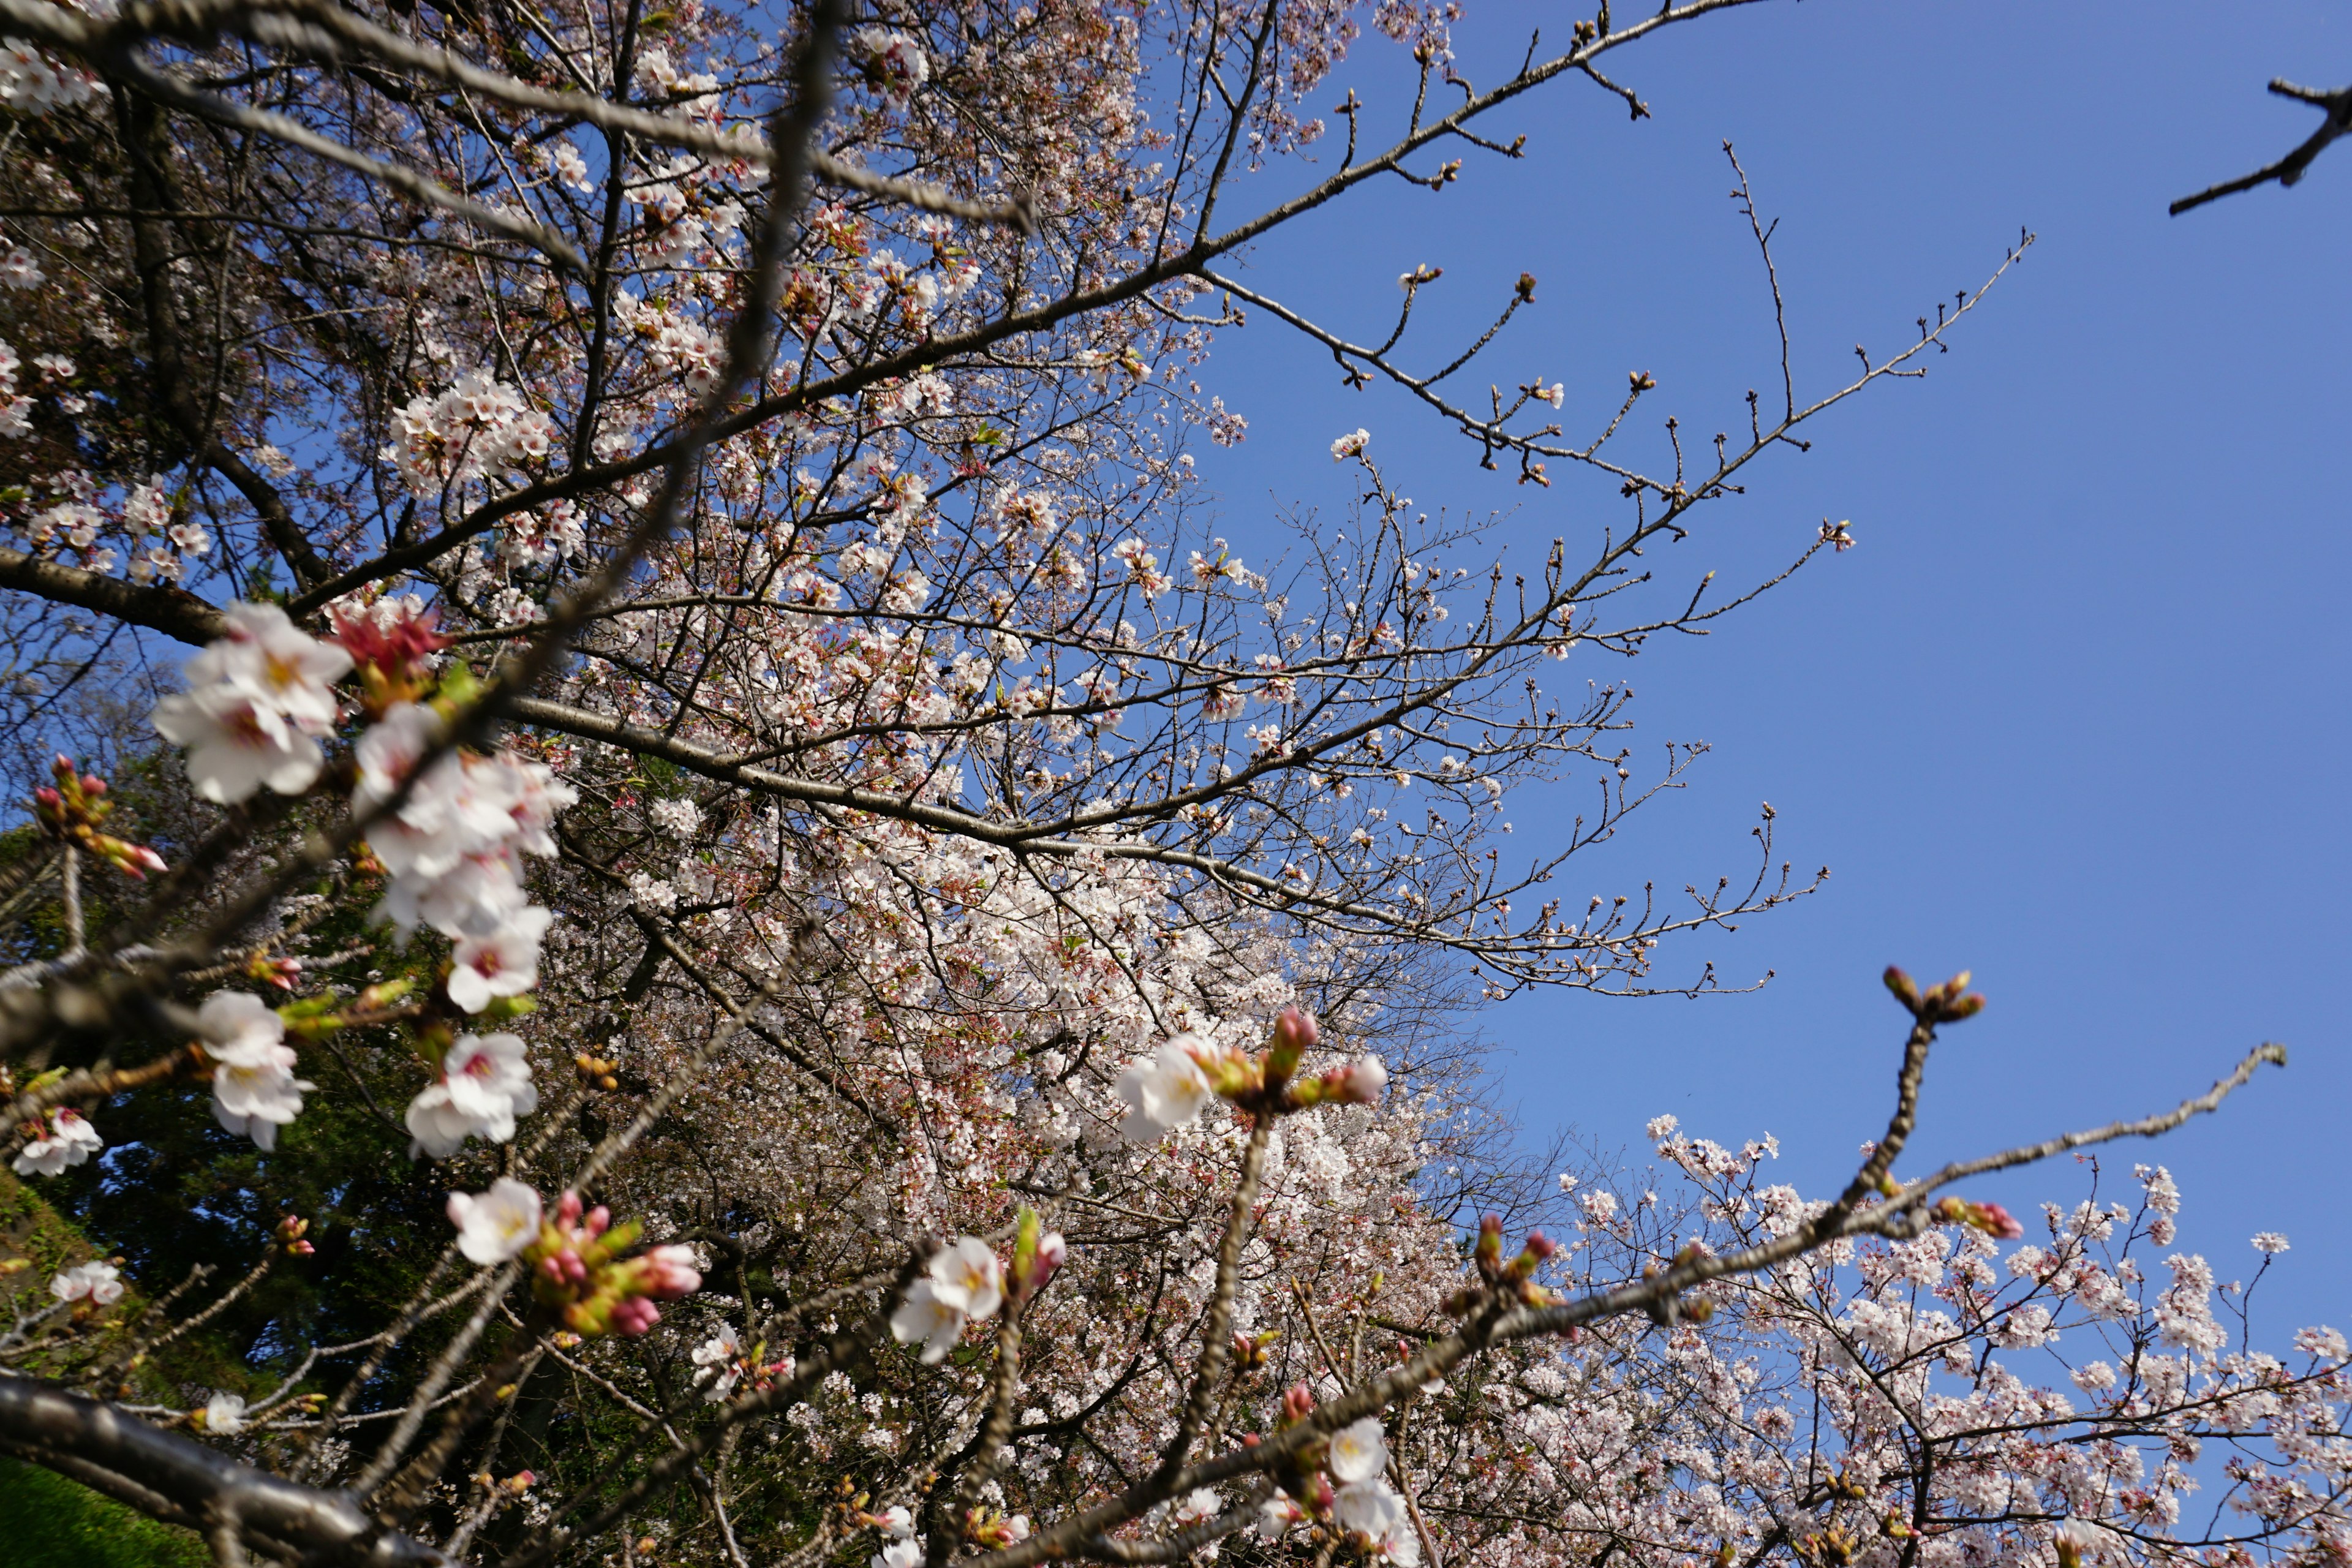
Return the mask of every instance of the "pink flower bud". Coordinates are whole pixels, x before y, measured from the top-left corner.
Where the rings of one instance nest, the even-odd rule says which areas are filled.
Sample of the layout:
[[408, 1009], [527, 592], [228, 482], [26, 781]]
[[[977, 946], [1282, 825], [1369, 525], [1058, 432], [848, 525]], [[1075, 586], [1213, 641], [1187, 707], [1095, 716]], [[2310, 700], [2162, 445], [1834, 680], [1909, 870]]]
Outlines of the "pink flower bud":
[[567, 1191], [559, 1199], [556, 1208], [556, 1218], [558, 1225], [568, 1227], [577, 1224], [583, 1213], [583, 1205], [582, 1199], [576, 1192]]
[[660, 1314], [653, 1300], [641, 1297], [632, 1297], [616, 1303], [611, 1310], [609, 1320], [612, 1331], [625, 1336], [634, 1337], [644, 1334], [659, 1321]]
[[612, 1216], [608, 1206], [600, 1205], [585, 1215], [585, 1228], [591, 1237], [601, 1237], [609, 1229]]
[[1980, 1227], [2000, 1239], [2020, 1239], [2024, 1234], [2023, 1226], [2001, 1205], [1996, 1203], [1986, 1203], [1976, 1205], [1980, 1217]]
[[1265, 1064], [1265, 1079], [1270, 1085], [1278, 1086], [1293, 1075], [1305, 1051], [1317, 1044], [1320, 1035], [1311, 1016], [1295, 1006], [1284, 1008], [1275, 1022]]
[[664, 1300], [678, 1300], [701, 1289], [702, 1277], [694, 1265], [694, 1256], [690, 1248], [676, 1244], [654, 1247], [641, 1257], [640, 1288], [646, 1294]]

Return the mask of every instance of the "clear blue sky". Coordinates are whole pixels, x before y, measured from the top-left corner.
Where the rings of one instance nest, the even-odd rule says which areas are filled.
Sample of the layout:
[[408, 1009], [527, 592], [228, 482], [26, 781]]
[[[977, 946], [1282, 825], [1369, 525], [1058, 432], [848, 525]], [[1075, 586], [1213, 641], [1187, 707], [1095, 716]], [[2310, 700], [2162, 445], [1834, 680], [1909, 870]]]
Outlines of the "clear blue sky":
[[[1457, 323], [1494, 308], [1523, 268], [1541, 279], [1538, 304], [1477, 380], [1563, 379], [1588, 418], [1640, 367], [1663, 384], [1643, 408], [1700, 436], [1738, 426], [1740, 394], [1773, 374], [1769, 304], [1718, 145], [1735, 140], [1777, 234], [1802, 394], [1916, 337], [1915, 316], [1986, 275], [2024, 224], [2041, 242], [1922, 383], [1882, 389], [1819, 426], [1811, 455], [1778, 457], [1659, 566], [1731, 580], [1798, 549], [1824, 516], [1853, 519], [1858, 541], [1705, 640], [1659, 647], [1633, 664], [1643, 745], [1703, 737], [1717, 748], [1696, 781], [1569, 891], [1620, 891], [1738, 871], [1756, 802], [1773, 802], [1788, 854], [1836, 872], [1824, 894], [1703, 948], [1727, 977], [1780, 971], [1762, 995], [1694, 1002], [1531, 995], [1490, 1018], [1526, 1121], [1630, 1142], [1660, 1110], [1721, 1141], [1779, 1133], [1787, 1177], [1821, 1194], [1882, 1122], [1903, 1020], [1874, 978], [1892, 961], [1930, 980], [1971, 966], [1992, 1006], [1945, 1037], [1912, 1164], [2172, 1104], [2267, 1037], [2294, 1058], [2192, 1130], [2114, 1156], [2169, 1163], [2188, 1193], [2182, 1238], [2228, 1279], [2252, 1274], [2256, 1228], [2292, 1236], [2258, 1322], [2352, 1321], [2352, 1231], [2342, 1159], [2352, 1083], [2343, 1016], [2347, 918], [2345, 458], [2352, 405], [2352, 145], [2338, 146], [2292, 192], [2272, 186], [2172, 219], [2168, 201], [2273, 160], [2315, 127], [2316, 112], [2263, 92], [2273, 75], [2329, 88], [2352, 79], [2352, 10], [2315, 1], [2212, 5], [1805, 0], [1703, 21], [1612, 60], [1655, 116], [1637, 124], [1599, 89], [1563, 82], [1488, 128], [1529, 138], [1524, 163], [1471, 155], [1465, 183], [1440, 195], [1396, 187], [1258, 254], [1251, 279], [1361, 332], [1390, 319], [1398, 272], [1430, 262]], [[1206, 379], [1253, 422], [1244, 446], [1203, 458], [1231, 536], [1257, 537], [1276, 503], [1345, 504], [1324, 446], [1361, 424], [1421, 506], [1511, 510], [1497, 535], [1534, 563], [1550, 536], [1589, 537], [1620, 504], [1595, 482], [1518, 489], [1390, 393], [1341, 391], [1330, 363], [1268, 321], [1222, 340]], [[1467, 74], [1484, 85], [1516, 65], [1531, 25], [1564, 39], [1572, 11], [1477, 3], [1457, 37]], [[1393, 48], [1366, 47], [1348, 77], [1391, 128], [1402, 110]], [[1982, 1196], [2074, 1201], [2083, 1178], [2071, 1165], [2005, 1180]], [[1521, 826], [1580, 801], [1515, 800]]]

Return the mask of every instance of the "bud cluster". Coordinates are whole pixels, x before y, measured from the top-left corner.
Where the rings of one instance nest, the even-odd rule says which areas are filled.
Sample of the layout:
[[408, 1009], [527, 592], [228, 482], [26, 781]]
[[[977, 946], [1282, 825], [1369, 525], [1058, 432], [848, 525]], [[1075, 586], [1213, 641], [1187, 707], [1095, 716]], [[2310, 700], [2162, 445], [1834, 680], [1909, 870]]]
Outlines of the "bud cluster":
[[311, 1256], [315, 1251], [313, 1245], [305, 1238], [310, 1226], [309, 1219], [289, 1215], [281, 1219], [273, 1234], [288, 1256], [301, 1257]]
[[1454, 1316], [1464, 1316], [1475, 1310], [1490, 1289], [1498, 1290], [1529, 1307], [1546, 1306], [1558, 1300], [1551, 1291], [1535, 1282], [1535, 1272], [1559, 1250], [1558, 1245], [1538, 1230], [1528, 1233], [1518, 1253], [1507, 1263], [1503, 1259], [1503, 1224], [1500, 1216], [1492, 1213], [1483, 1216], [1471, 1258], [1483, 1285], [1464, 1287], [1446, 1300], [1444, 1310]]
[[1986, 1003], [1982, 994], [1966, 993], [1971, 972], [1962, 971], [1941, 984], [1923, 992], [1902, 968], [1890, 965], [1882, 976], [1887, 988], [1921, 1023], [1930, 1026], [1963, 1020], [1980, 1011]]
[[58, 753], [51, 765], [56, 784], [36, 789], [33, 797], [35, 817], [49, 835], [77, 847], [133, 878], [142, 879], [147, 872], [166, 870], [164, 860], [152, 849], [99, 831], [116, 803], [107, 798], [109, 784], [98, 775], [79, 773], [73, 760]]
[[634, 1257], [619, 1257], [641, 1236], [642, 1225], [634, 1220], [614, 1225], [605, 1205], [584, 1212], [579, 1194], [567, 1192], [524, 1256], [534, 1265], [531, 1279], [534, 1296], [543, 1304], [559, 1310], [567, 1328], [588, 1338], [615, 1331], [628, 1337], [644, 1333], [660, 1320], [656, 1300], [676, 1300], [701, 1288], [701, 1278], [688, 1248], [675, 1245], [656, 1247]]
[[656, 1300], [677, 1300], [700, 1289], [701, 1278], [688, 1248], [676, 1245], [658, 1246], [634, 1257], [621, 1256], [637, 1241], [643, 1226], [634, 1220], [615, 1226], [606, 1206], [586, 1211], [578, 1193], [566, 1192], [551, 1215], [543, 1215], [540, 1194], [523, 1183], [502, 1177], [482, 1194], [451, 1194], [446, 1206], [465, 1256], [478, 1264], [497, 1264], [520, 1256], [530, 1266], [534, 1298], [556, 1313], [567, 1332], [589, 1339], [609, 1333], [640, 1336], [660, 1320]]
[[1214, 1046], [1187, 1033], [1167, 1042], [1151, 1058], [1127, 1069], [1114, 1088], [1131, 1109], [1125, 1129], [1131, 1141], [1149, 1142], [1198, 1116], [1213, 1096], [1255, 1117], [1270, 1118], [1324, 1104], [1370, 1104], [1379, 1101], [1387, 1083], [1387, 1070], [1376, 1057], [1363, 1057], [1304, 1080], [1296, 1079], [1304, 1053], [1320, 1042], [1315, 1019], [1295, 1006], [1284, 1009], [1275, 1022], [1266, 1048], [1256, 1056], [1234, 1047]]
[[2000, 1239], [2021, 1239], [2024, 1234], [2022, 1224], [1998, 1203], [1975, 1203], [1954, 1196], [1947, 1196], [1937, 1202], [1930, 1212], [1936, 1220], [1941, 1223], [1963, 1225]]

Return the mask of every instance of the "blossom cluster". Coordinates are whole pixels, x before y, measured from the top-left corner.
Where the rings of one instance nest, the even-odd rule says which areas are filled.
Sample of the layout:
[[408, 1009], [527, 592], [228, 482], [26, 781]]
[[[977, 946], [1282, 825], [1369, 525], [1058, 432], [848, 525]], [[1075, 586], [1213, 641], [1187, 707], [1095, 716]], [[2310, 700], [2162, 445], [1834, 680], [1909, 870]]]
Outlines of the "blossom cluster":
[[286, 795], [305, 793], [318, 778], [325, 762], [319, 740], [331, 733], [339, 712], [331, 685], [352, 668], [352, 658], [341, 647], [311, 638], [296, 627], [282, 609], [271, 604], [240, 604], [229, 607], [226, 635], [190, 659], [184, 670], [189, 689], [163, 699], [154, 710], [152, 723], [164, 738], [187, 749], [186, 770], [198, 795], [219, 804], [242, 803], [264, 785]]
[[[1383, 1424], [1378, 1416], [1366, 1416], [1332, 1433], [1324, 1447], [1321, 1470], [1297, 1486], [1298, 1496], [1288, 1488], [1278, 1489], [1261, 1504], [1255, 1528], [1260, 1539], [1271, 1545], [1297, 1525], [1311, 1520], [1327, 1521], [1360, 1551], [1402, 1568], [1412, 1568], [1422, 1561], [1421, 1542], [1402, 1496], [1391, 1486], [1388, 1477], [1391, 1461]], [[1311, 1396], [1302, 1384], [1285, 1397], [1286, 1416], [1296, 1421], [1311, 1408]]]
[[52, 1109], [36, 1134], [30, 1137], [11, 1163], [16, 1174], [56, 1175], [71, 1167], [80, 1165], [105, 1145], [103, 1140], [87, 1119], [70, 1106]]
[[212, 1076], [215, 1116], [224, 1130], [251, 1138], [264, 1151], [275, 1150], [278, 1128], [293, 1121], [302, 1110], [302, 1095], [317, 1086], [293, 1077], [298, 1053], [284, 1043], [286, 1026], [281, 1016], [251, 994], [222, 991], [206, 999], [198, 1012], [198, 1030], [205, 1055], [215, 1064]]
[[1019, 1214], [1014, 1252], [1009, 1272], [988, 1243], [968, 1235], [930, 1257], [921, 1276], [909, 1286], [891, 1319], [892, 1334], [902, 1342], [922, 1342], [921, 1360], [925, 1364], [937, 1364], [954, 1348], [969, 1322], [990, 1318], [1009, 1298], [1016, 1307], [1026, 1304], [1053, 1277], [1066, 1258], [1066, 1244], [1058, 1233], [1044, 1232], [1035, 1211], [1024, 1206]]
[[97, 89], [96, 79], [79, 69], [59, 65], [42, 51], [19, 38], [0, 39], [0, 102], [15, 112], [37, 116], [88, 102]]
[[513, 471], [547, 456], [553, 445], [553, 423], [545, 412], [530, 407], [517, 388], [479, 371], [467, 373], [436, 397], [415, 396], [394, 417], [394, 440], [382, 451], [382, 458], [394, 464], [411, 494], [429, 498], [472, 479]]

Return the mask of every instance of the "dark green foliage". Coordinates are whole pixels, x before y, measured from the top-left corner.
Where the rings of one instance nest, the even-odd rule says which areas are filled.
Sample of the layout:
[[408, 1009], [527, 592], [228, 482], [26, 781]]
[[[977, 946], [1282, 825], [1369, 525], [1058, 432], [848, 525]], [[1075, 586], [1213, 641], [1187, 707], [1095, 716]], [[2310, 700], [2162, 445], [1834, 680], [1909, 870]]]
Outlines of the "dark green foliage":
[[5, 1559], [11, 1568], [202, 1568], [212, 1562], [212, 1555], [194, 1532], [158, 1523], [77, 1483], [35, 1467], [0, 1458], [0, 1529], [5, 1531]]

